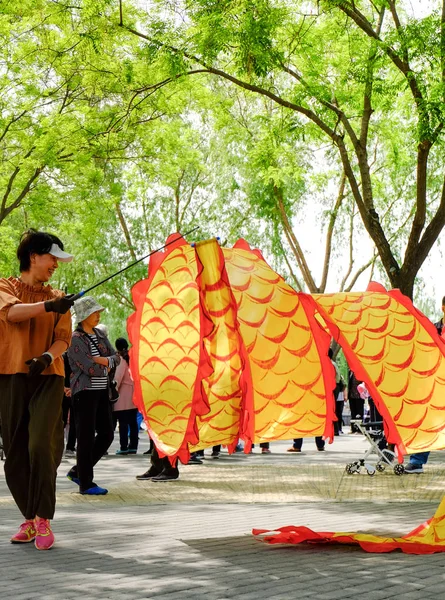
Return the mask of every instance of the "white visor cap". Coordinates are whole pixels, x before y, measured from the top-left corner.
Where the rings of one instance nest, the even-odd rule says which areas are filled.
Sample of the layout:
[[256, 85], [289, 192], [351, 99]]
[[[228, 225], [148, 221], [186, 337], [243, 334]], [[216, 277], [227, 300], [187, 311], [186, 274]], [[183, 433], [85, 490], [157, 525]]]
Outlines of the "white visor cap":
[[52, 244], [51, 249], [50, 247], [49, 254], [50, 254], [55, 257], [62, 262], [71, 262], [74, 256], [65, 252], [56, 244]]

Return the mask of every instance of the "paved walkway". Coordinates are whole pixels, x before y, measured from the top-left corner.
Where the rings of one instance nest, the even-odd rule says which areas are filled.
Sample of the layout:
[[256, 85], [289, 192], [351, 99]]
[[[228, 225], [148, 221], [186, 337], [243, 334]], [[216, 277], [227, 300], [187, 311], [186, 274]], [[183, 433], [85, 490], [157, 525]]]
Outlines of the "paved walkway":
[[[287, 454], [288, 442], [271, 443], [272, 455], [263, 456], [256, 447], [252, 456], [222, 454], [219, 460], [206, 459], [203, 465], [182, 466], [179, 481], [167, 483], [137, 482], [133, 476], [148, 469], [148, 457], [141, 454], [128, 457], [114, 456], [115, 444], [96, 468], [96, 481], [111, 490], [107, 497], [87, 498], [79, 495], [75, 486], [64, 477], [73, 461], [63, 460], [58, 485], [58, 505], [54, 527], [58, 544], [49, 552], [37, 552], [32, 545], [18, 546], [9, 544], [9, 537], [20, 521], [20, 516], [8, 493], [2, 472], [0, 476], [0, 576], [3, 600], [127, 599], [186, 600], [286, 600], [296, 598], [353, 599], [360, 595], [366, 600], [391, 599], [439, 599], [445, 595], [445, 555], [411, 556], [395, 553], [384, 555], [368, 554], [356, 547], [268, 546], [253, 539], [250, 532], [253, 527], [272, 529], [284, 525], [306, 525], [315, 530], [350, 531], [403, 534], [433, 515], [443, 493], [445, 477], [445, 452], [434, 453], [423, 474], [398, 477], [389, 470], [371, 477], [365, 474], [346, 476], [345, 465], [363, 454], [366, 446], [361, 436], [342, 436], [323, 453], [317, 452], [313, 440], [305, 440], [302, 454]], [[141, 452], [148, 446], [142, 439]]]

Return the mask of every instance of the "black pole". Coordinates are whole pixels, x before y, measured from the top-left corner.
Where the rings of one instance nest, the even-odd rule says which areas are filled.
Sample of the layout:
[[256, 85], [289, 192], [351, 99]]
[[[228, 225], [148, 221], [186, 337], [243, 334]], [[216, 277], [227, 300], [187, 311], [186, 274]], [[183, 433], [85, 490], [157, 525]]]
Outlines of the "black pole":
[[109, 276], [103, 280], [95, 284], [89, 288], [78, 293], [74, 295], [71, 299], [75, 301], [87, 293], [92, 290], [118, 275], [134, 266], [143, 260], [160, 251], [184, 237], [190, 234], [200, 228], [197, 226], [191, 230], [187, 232], [183, 235], [181, 234], [176, 238], [172, 240], [160, 248], [153, 251], [132, 263], [115, 273]]

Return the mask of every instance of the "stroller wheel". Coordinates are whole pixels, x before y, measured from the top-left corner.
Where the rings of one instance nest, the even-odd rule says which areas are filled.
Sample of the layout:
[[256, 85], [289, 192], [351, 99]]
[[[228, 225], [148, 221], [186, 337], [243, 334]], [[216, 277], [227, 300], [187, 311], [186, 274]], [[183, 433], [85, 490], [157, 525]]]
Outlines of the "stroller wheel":
[[346, 467], [345, 469], [346, 473], [351, 475], [360, 471], [360, 467], [357, 464], [353, 463], [349, 463]]
[[405, 471], [404, 466], [403, 464], [398, 464], [394, 466], [394, 473], [399, 476], [404, 474]]
[[379, 462], [376, 466], [377, 471], [382, 472], [386, 471], [385, 470], [385, 465], [384, 465], [380, 463]]
[[368, 467], [367, 470], [367, 474], [372, 477], [375, 475], [376, 471], [374, 467]]

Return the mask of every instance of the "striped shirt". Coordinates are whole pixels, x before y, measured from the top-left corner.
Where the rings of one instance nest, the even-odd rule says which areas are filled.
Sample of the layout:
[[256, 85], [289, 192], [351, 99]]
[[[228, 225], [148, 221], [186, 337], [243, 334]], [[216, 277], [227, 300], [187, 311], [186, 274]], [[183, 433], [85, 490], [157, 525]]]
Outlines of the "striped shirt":
[[[101, 377], [91, 377], [91, 386], [85, 389], [96, 390], [100, 390], [107, 389], [108, 385], [108, 376], [107, 374]], [[91, 335], [87, 334], [91, 342], [91, 354], [92, 358], [100, 356], [100, 354], [97, 346], [99, 342], [96, 334]], [[106, 373], [106, 366], [103, 371]]]

